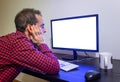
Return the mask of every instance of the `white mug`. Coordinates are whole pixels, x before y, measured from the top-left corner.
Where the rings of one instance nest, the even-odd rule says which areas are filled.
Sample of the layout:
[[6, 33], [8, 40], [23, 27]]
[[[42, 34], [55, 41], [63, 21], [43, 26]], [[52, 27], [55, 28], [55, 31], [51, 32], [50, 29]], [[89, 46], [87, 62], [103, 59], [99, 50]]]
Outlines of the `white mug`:
[[106, 52], [102, 52], [98, 54], [100, 55], [99, 56], [100, 68], [103, 69], [112, 69], [113, 68], [112, 59], [112, 53]]

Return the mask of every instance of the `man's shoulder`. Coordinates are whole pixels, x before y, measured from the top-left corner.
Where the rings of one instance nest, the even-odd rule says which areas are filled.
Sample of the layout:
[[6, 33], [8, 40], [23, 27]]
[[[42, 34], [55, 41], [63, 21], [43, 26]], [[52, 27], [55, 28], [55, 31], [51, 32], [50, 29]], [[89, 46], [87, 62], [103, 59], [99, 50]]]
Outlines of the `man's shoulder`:
[[6, 41], [15, 33], [10, 33], [6, 35], [2, 35], [0, 38], [0, 41]]
[[17, 40], [21, 39], [25, 39], [26, 38], [27, 39], [26, 35], [22, 32], [18, 31], [14, 32], [10, 33], [12, 34], [8, 34], [8, 38], [9, 37], [12, 39], [19, 39]]
[[19, 31], [15, 31], [17, 32], [13, 32], [6, 35], [0, 37], [0, 41], [5, 41], [5, 42], [9, 41], [9, 42], [18, 40], [25, 39], [26, 38], [27, 40], [27, 38], [24, 33], [23, 33]]

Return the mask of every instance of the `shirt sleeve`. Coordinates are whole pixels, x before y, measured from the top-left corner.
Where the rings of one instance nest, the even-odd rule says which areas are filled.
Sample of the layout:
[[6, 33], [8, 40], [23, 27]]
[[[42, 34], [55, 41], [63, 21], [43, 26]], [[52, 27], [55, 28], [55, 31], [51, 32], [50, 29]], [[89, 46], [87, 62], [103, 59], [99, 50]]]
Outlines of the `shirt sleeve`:
[[36, 71], [47, 74], [54, 74], [58, 73], [60, 68], [59, 67], [58, 59], [57, 58], [52, 52], [46, 44], [42, 44], [38, 46], [39, 50], [35, 48], [33, 44], [27, 39], [19, 39], [15, 41], [14, 42], [14, 46], [13, 44], [11, 59], [10, 61], [15, 64], [18, 64], [22, 66]]

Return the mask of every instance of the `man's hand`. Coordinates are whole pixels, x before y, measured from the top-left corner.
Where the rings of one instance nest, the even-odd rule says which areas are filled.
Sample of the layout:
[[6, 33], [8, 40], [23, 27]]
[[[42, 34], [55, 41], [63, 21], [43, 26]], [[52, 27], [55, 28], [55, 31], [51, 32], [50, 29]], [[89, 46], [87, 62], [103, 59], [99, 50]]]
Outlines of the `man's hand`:
[[43, 32], [42, 32], [41, 28], [36, 25], [30, 25], [29, 28], [29, 34], [30, 32], [29, 37], [31, 41], [32, 39], [32, 42], [38, 45], [44, 43], [45, 43], [44, 40], [43, 36]]

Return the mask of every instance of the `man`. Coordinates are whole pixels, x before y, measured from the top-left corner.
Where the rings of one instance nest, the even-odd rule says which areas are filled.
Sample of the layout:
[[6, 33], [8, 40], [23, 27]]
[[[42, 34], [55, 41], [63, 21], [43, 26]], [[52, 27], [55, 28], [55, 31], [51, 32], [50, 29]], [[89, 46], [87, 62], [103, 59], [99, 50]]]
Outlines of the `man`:
[[55, 74], [59, 72], [59, 64], [57, 59], [52, 52], [48, 47], [44, 41], [43, 35], [46, 31], [44, 27], [44, 25], [41, 13], [37, 10], [27, 8], [25, 9], [24, 9], [17, 14], [14, 21], [16, 26], [16, 32], [14, 33], [9, 34], [5, 36], [0, 37], [0, 81], [3, 82], [12, 82], [17, 75], [25, 68], [31, 69], [38, 72], [45, 74]]

